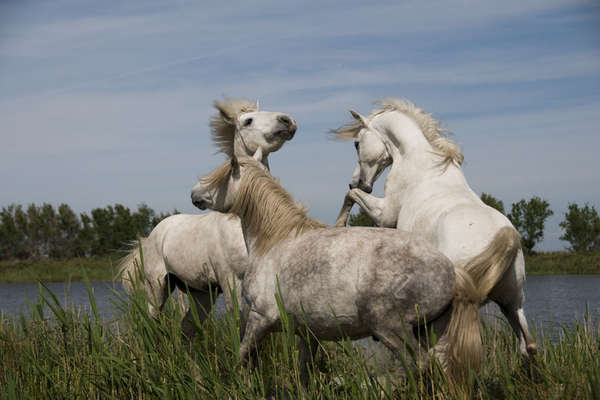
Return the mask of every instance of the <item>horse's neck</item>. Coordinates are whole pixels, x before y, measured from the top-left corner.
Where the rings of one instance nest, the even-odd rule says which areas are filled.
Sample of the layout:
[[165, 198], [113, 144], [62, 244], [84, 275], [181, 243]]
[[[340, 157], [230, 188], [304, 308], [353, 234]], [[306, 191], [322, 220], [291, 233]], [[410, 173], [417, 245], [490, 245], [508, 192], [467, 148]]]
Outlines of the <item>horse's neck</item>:
[[416, 123], [409, 117], [398, 111], [390, 111], [377, 116], [373, 123], [376, 129], [383, 134], [384, 140], [388, 141], [392, 148], [396, 149], [402, 157], [411, 157], [428, 154], [432, 151], [432, 147]]
[[410, 162], [410, 158], [394, 162], [385, 182], [384, 193], [387, 204], [397, 213], [403, 208], [410, 213], [427, 205], [432, 206], [441, 213], [447, 208], [455, 205], [459, 202], [471, 202], [476, 196], [469, 186], [460, 167], [452, 163], [446, 166], [433, 163], [425, 170], [421, 170]]
[[434, 192], [437, 185], [440, 191], [447, 191], [450, 186], [458, 188], [468, 188], [465, 178], [460, 167], [453, 163], [447, 164], [429, 142], [421, 130], [412, 119], [398, 111], [382, 114], [376, 123], [378, 130], [382, 132], [393, 160], [392, 166], [385, 183], [385, 192], [386, 198], [389, 194], [410, 195], [412, 190], [422, 189], [423, 186], [430, 186]]
[[[307, 217], [298, 207], [291, 197], [275, 182], [273, 186], [262, 187], [260, 191], [248, 190], [246, 199], [243, 203], [242, 209], [238, 209], [234, 212], [239, 216], [249, 256], [259, 257], [265, 254], [280, 241], [303, 233], [309, 230], [326, 227], [327, 225]], [[257, 192], [263, 192], [268, 189], [273, 194], [274, 198], [258, 196]]]

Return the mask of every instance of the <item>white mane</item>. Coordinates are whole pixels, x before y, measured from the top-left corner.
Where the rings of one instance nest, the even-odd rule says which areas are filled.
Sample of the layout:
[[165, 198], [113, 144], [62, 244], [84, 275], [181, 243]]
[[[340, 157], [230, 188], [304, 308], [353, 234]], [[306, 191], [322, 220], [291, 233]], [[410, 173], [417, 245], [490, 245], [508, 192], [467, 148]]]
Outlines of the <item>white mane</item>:
[[[447, 137], [449, 132], [441, 128], [440, 122], [410, 101], [403, 99], [393, 99], [389, 98], [384, 100], [374, 103], [382, 107], [373, 111], [368, 117], [369, 120], [378, 115], [388, 111], [397, 111], [402, 113], [412, 119], [417, 125], [427, 140], [443, 159], [445, 163], [454, 161], [460, 165], [464, 161], [464, 157], [457, 145]], [[353, 121], [335, 130], [330, 131], [343, 140], [352, 140], [362, 128], [362, 123], [359, 121]]]
[[210, 123], [213, 141], [217, 147], [219, 152], [225, 153], [229, 157], [233, 157], [233, 141], [236, 128], [235, 122], [240, 115], [244, 113], [258, 111], [258, 102], [253, 103], [244, 99], [226, 99], [223, 102], [217, 101], [212, 102], [214, 106], [219, 112], [212, 117]]

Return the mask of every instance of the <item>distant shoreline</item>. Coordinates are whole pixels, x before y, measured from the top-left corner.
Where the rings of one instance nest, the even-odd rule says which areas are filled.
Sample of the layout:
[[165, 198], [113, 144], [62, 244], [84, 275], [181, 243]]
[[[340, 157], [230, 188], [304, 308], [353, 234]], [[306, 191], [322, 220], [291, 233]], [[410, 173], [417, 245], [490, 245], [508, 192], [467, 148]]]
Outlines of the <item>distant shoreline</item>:
[[117, 271], [118, 262], [125, 253], [113, 253], [108, 255], [83, 258], [59, 259], [17, 260], [4, 260], [0, 261], [0, 283], [32, 283], [40, 281], [45, 282], [52, 282], [83, 281], [87, 278], [90, 282], [97, 281], [112, 281]]
[[[116, 273], [119, 260], [125, 253], [114, 253], [109, 255], [84, 258], [76, 258], [64, 260], [56, 259], [22, 260], [6, 260], [0, 261], [0, 283], [52, 282], [83, 281], [87, 275], [88, 281], [112, 281]], [[526, 257], [526, 275], [593, 274], [600, 274], [600, 253], [545, 252]]]

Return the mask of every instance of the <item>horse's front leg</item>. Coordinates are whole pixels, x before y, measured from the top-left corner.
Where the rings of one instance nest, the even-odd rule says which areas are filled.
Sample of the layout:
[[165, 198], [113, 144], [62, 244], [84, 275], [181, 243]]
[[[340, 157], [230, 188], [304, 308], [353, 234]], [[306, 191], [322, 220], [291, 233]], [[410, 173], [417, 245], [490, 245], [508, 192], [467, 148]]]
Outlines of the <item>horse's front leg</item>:
[[385, 206], [385, 199], [376, 197], [365, 192], [359, 189], [354, 188], [350, 190], [347, 195], [351, 200], [359, 205], [371, 219], [375, 222], [377, 226], [386, 226], [383, 219]]
[[355, 202], [349, 195], [349, 191], [345, 197], [342, 207], [339, 213], [335, 223], [332, 227], [345, 227], [352, 208]]

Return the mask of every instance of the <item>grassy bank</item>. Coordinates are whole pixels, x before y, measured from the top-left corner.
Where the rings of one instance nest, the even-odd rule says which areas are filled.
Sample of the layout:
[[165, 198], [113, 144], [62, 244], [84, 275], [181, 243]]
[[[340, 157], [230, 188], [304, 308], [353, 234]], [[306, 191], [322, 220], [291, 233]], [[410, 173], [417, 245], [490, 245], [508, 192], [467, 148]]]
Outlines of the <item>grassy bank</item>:
[[64, 260], [50, 259], [28, 260], [6, 260], [0, 261], [0, 282], [5, 283], [14, 283], [35, 282], [39, 281], [46, 282], [77, 281], [82, 281], [86, 275], [90, 281], [109, 281], [113, 279], [118, 261], [122, 255], [120, 254], [111, 254], [113, 255], [91, 257], [87, 258], [76, 258]]
[[600, 274], [600, 253], [583, 253], [561, 252], [549, 252], [545, 253], [539, 253], [526, 257], [526, 270], [528, 275], [565, 274]]
[[[113, 279], [118, 261], [123, 254], [118, 252], [110, 255], [99, 257], [79, 258], [64, 260], [45, 259], [35, 260], [20, 260], [0, 261], [0, 283], [42, 282], [79, 281], [84, 279], [84, 271], [91, 281], [109, 281]], [[526, 257], [526, 269], [528, 275], [558, 274], [600, 274], [600, 253], [548, 252], [550, 253], [540, 253]]]
[[[247, 366], [237, 357], [239, 346], [238, 325], [234, 316], [227, 314], [218, 320], [211, 319], [195, 326], [197, 334], [191, 351], [196, 362], [190, 360], [180, 328], [181, 314], [177, 307], [169, 305], [157, 321], [148, 316], [143, 298], [123, 299], [119, 303], [123, 313], [120, 321], [101, 324], [89, 315], [62, 309], [48, 291], [39, 305], [33, 305], [30, 317], [18, 319], [3, 318], [0, 322], [0, 399], [33, 398], [147, 398], [256, 399], [275, 394], [279, 398], [335, 399], [424, 398], [447, 399], [455, 398], [446, 381], [436, 368], [424, 373], [409, 373], [405, 379], [398, 379], [396, 374], [375, 378], [360, 352], [348, 342], [322, 344], [318, 356], [312, 363], [308, 387], [300, 385], [296, 339], [290, 332], [269, 336], [261, 356], [254, 366]], [[512, 334], [501, 330], [486, 329], [485, 334], [486, 357], [482, 370], [472, 377], [470, 398], [483, 399], [560, 398], [579, 399], [600, 398], [600, 343], [596, 326], [577, 325], [565, 332], [562, 340], [556, 343], [539, 340], [540, 350], [535, 362], [526, 364], [520, 359]], [[41, 313], [43, 303], [47, 303], [53, 311], [54, 323]]]

